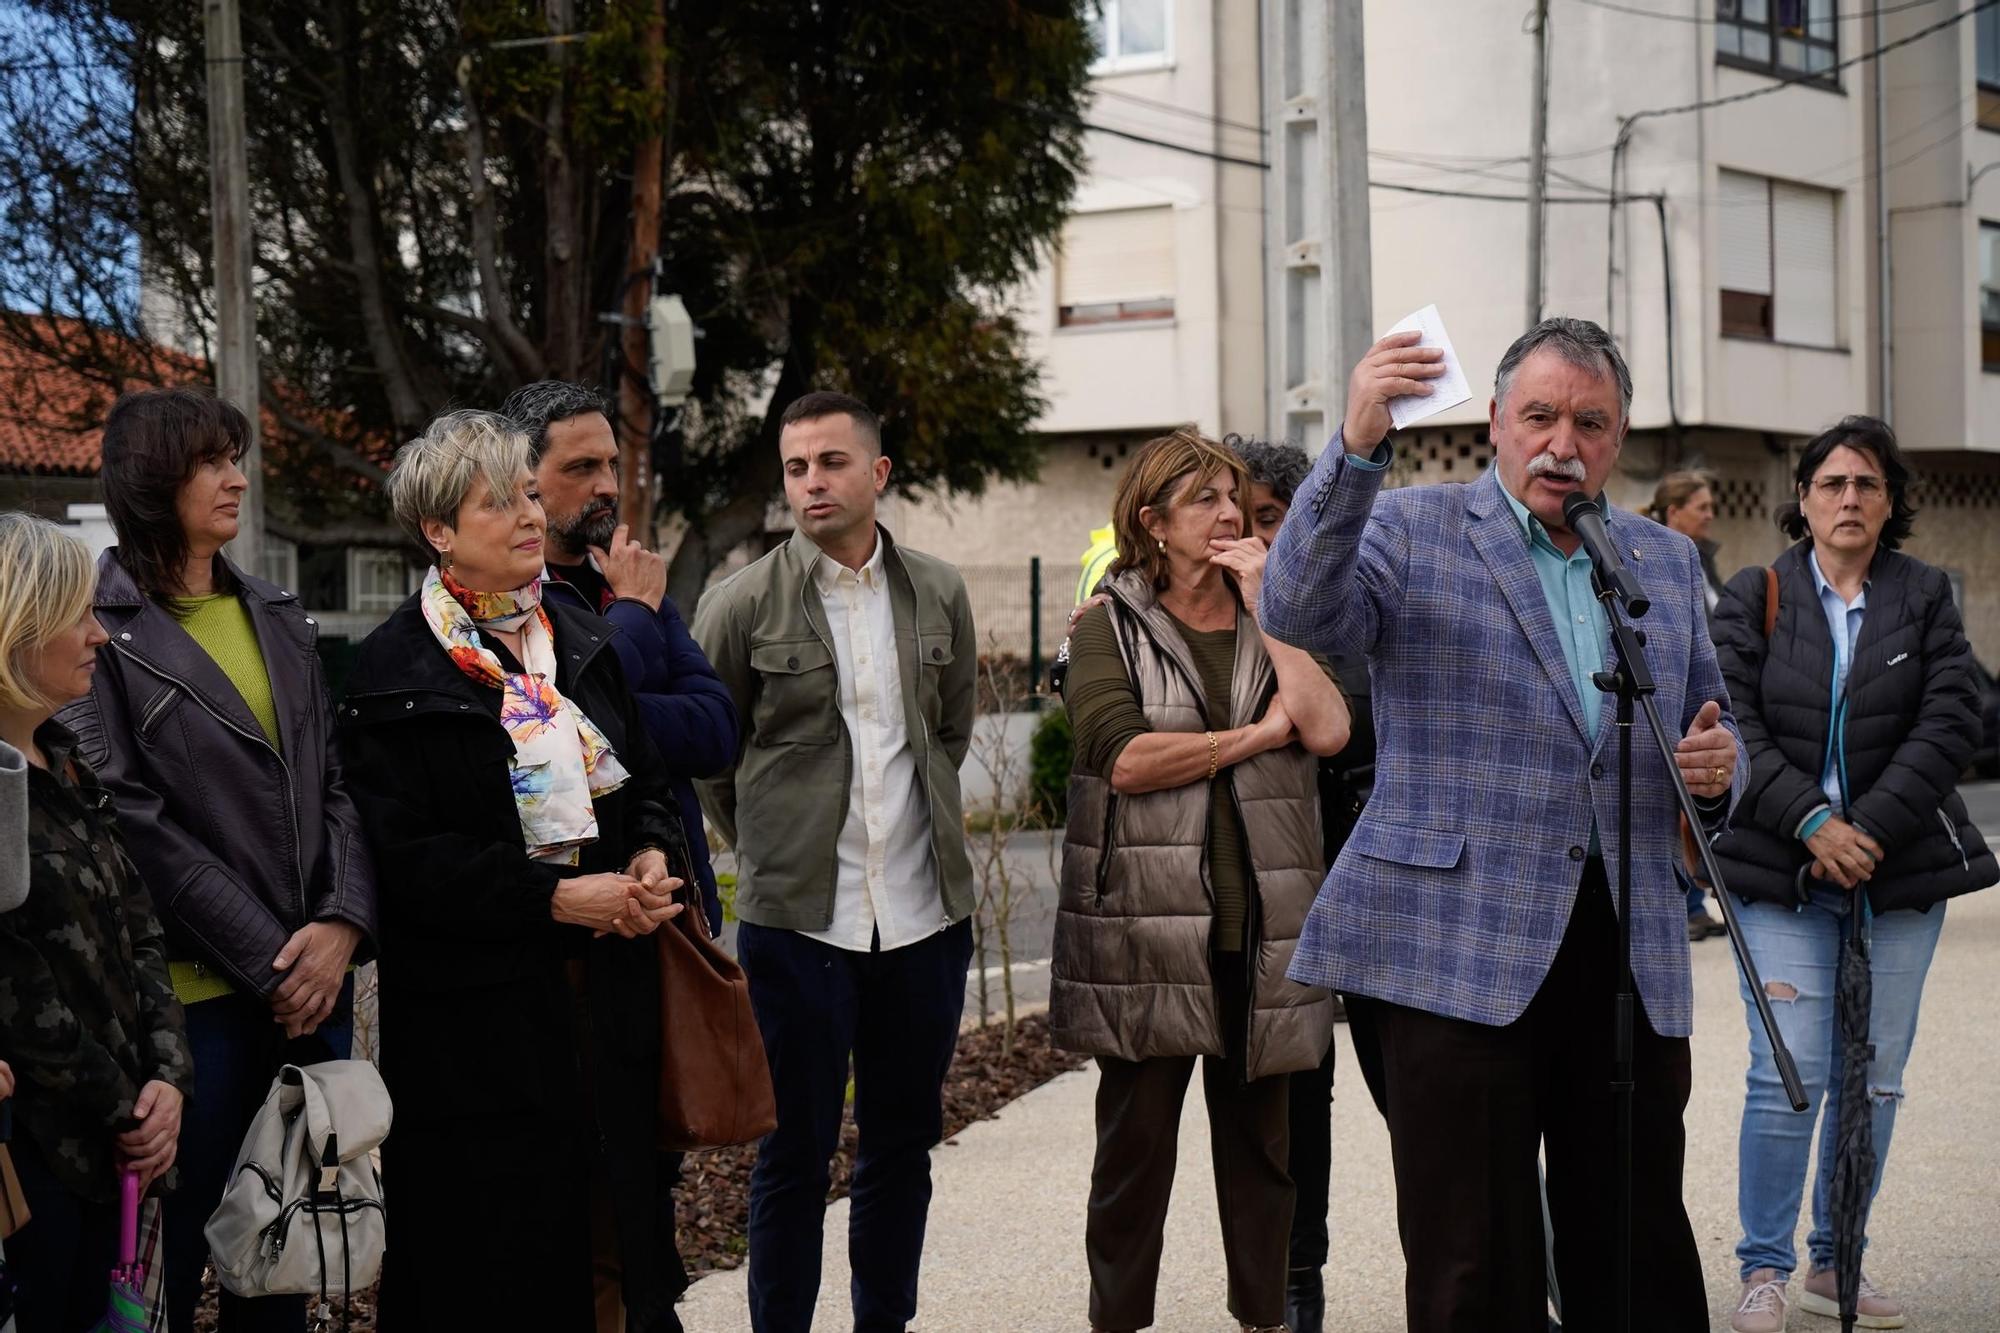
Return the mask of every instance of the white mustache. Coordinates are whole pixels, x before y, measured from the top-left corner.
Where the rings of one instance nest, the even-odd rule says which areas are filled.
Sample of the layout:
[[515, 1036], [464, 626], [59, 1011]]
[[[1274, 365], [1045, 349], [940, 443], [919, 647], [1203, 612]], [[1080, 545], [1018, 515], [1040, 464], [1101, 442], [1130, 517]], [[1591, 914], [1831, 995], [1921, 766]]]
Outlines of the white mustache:
[[1580, 458], [1559, 459], [1547, 452], [1533, 457], [1527, 465], [1528, 472], [1534, 476], [1552, 477], [1582, 482], [1586, 475], [1585, 467]]

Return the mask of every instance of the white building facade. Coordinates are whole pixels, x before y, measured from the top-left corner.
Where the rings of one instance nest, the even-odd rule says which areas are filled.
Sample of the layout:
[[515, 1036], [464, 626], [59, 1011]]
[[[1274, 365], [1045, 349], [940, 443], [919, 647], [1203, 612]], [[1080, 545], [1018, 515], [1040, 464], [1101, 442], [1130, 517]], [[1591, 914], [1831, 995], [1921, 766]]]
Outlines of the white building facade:
[[[1802, 444], [1846, 413], [1882, 413], [1887, 363], [1888, 414], [1922, 475], [1914, 554], [1960, 573], [1968, 628], [1982, 660], [2000, 665], [2000, 170], [2000, 10], [1970, 15], [1972, 0], [1877, 9], [1865, 0], [1550, 0], [1545, 310], [1609, 323], [1636, 377], [1633, 430], [1611, 490], [1620, 504], [1642, 507], [1665, 470], [1698, 465], [1717, 474], [1723, 573], [1771, 559], [1784, 545], [1772, 519]], [[1132, 445], [1175, 424], [1260, 435], [1271, 428], [1265, 352], [1266, 182], [1257, 6], [1242, 0], [1108, 0], [1090, 120], [1090, 170], [1059, 248], [1020, 299], [1045, 369], [1049, 456], [1039, 485], [997, 488], [979, 501], [904, 503], [890, 520], [910, 543], [995, 569], [1042, 557], [1046, 602], [1062, 603]], [[1422, 305], [1438, 305], [1472, 382], [1473, 401], [1422, 424], [1402, 444], [1406, 480], [1467, 480], [1487, 464], [1486, 414], [1494, 363], [1524, 326], [1532, 45], [1519, 9], [1480, 0], [1369, 0], [1365, 7], [1374, 327], [1384, 329]], [[1885, 230], [1890, 348], [1881, 348]], [[1877, 60], [1876, 47], [1914, 38]]]

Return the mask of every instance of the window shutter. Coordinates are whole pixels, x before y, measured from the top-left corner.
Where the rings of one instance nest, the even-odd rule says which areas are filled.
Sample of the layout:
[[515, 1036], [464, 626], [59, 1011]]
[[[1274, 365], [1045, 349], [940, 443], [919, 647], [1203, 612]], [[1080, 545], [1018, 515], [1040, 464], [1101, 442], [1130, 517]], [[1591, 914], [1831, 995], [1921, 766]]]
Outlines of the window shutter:
[[1073, 215], [1064, 227], [1059, 265], [1059, 306], [1068, 307], [1172, 299], [1175, 287], [1172, 208], [1151, 207]]
[[1772, 203], [1774, 336], [1779, 341], [1830, 347], [1837, 343], [1835, 194], [1827, 191], [1780, 182], [1772, 182]]
[[1719, 172], [1718, 206], [1718, 267], [1721, 289], [1763, 295], [1773, 294], [1772, 269], [1770, 182], [1761, 177], [1725, 170]]

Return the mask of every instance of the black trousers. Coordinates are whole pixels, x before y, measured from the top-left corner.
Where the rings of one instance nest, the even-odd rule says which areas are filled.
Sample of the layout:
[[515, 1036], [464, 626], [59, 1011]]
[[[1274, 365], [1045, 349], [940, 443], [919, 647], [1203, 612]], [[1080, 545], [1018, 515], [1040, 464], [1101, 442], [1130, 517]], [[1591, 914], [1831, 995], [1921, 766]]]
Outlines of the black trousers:
[[[1407, 1327], [1415, 1333], [1546, 1333], [1546, 1287], [1536, 1150], [1546, 1155], [1548, 1197], [1565, 1326], [1586, 1332], [1611, 1327], [1613, 1252], [1611, 1045], [1617, 926], [1602, 863], [1588, 861], [1566, 934], [1542, 987], [1520, 1020], [1499, 1029], [1378, 1001], [1365, 1006], [1361, 1019], [1379, 1040], [1406, 1272]], [[1683, 1202], [1684, 1112], [1692, 1083], [1688, 1040], [1654, 1034], [1641, 1003], [1634, 1022], [1633, 1328], [1651, 1333], [1691, 1333], [1709, 1326], [1700, 1260]]]
[[1166, 1216], [1175, 1173], [1180, 1113], [1198, 1059], [1209, 1120], [1215, 1184], [1221, 1223], [1229, 1312], [1243, 1324], [1278, 1325], [1283, 1319], [1286, 1244], [1292, 1216], [1293, 1190], [1286, 1170], [1289, 1079], [1283, 1074], [1246, 1082], [1243, 1073], [1244, 1005], [1240, 997], [1246, 993], [1243, 954], [1213, 954], [1228, 1054], [1224, 1057], [1161, 1057], [1132, 1062], [1102, 1056], [1096, 1104], [1097, 1143], [1086, 1224], [1086, 1251], [1091, 1280], [1091, 1325], [1104, 1330], [1138, 1330], [1152, 1325]]
[[771, 1070], [777, 1106], [777, 1127], [762, 1143], [752, 1175], [749, 1206], [749, 1307], [754, 1333], [809, 1333], [820, 1285], [823, 1225], [831, 1159], [838, 1145], [851, 1061], [857, 1145], [848, 1230], [855, 1333], [901, 1333], [916, 1313], [919, 1268], [931, 1193], [930, 1152], [943, 1136], [941, 1088], [956, 1046], [971, 948], [970, 923], [965, 921], [898, 950], [862, 952], [839, 949], [793, 931], [741, 924], [737, 947]]
[[105, 1316], [108, 1289], [107, 1274], [118, 1256], [119, 1206], [90, 1202], [70, 1192], [49, 1170], [39, 1146], [18, 1134], [9, 1148], [31, 1216], [29, 1222], [5, 1243], [8, 1268], [18, 1284], [14, 1321], [19, 1333], [81, 1333], [99, 1327]]
[[[1316, 1069], [1291, 1074], [1289, 1095], [1290, 1173], [1297, 1196], [1290, 1242], [1289, 1265], [1292, 1269], [1319, 1269], [1327, 1263], [1331, 1251], [1328, 1219], [1332, 1157], [1331, 1110], [1335, 1084], [1336, 1041], [1329, 1044], [1326, 1056]], [[1341, 1000], [1348, 1015], [1348, 1027], [1358, 1069], [1377, 1110], [1386, 1115], [1381, 1056], [1377, 1031], [1365, 1012], [1374, 1001], [1362, 996], [1343, 996]]]

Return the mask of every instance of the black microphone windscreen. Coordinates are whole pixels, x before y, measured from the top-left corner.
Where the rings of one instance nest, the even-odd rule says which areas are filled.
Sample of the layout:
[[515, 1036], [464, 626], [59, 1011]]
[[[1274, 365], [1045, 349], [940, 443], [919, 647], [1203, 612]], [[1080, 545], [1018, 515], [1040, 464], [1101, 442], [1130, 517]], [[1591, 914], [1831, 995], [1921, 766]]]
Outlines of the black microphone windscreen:
[[1599, 512], [1598, 507], [1592, 498], [1579, 491], [1572, 491], [1564, 497], [1562, 509], [1566, 521], [1573, 520], [1580, 511]]

